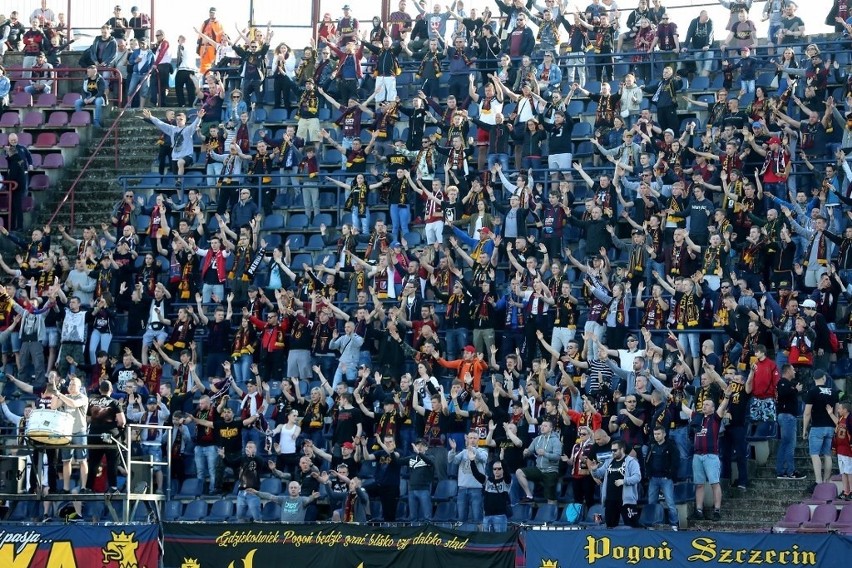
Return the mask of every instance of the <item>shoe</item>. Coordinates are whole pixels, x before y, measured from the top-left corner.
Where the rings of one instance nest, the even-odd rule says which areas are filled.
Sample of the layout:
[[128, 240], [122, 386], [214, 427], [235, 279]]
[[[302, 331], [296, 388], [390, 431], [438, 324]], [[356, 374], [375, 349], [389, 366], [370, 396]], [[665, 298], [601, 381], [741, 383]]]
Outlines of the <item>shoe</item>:
[[721, 515], [719, 510], [715, 510], [712, 514], [712, 521], [717, 522], [721, 521]]
[[743, 491], [747, 490], [747, 486], [743, 484], [737, 484], [736, 487], [736, 489]]
[[690, 514], [689, 520], [697, 521], [701, 521], [705, 520], [704, 512], [702, 510], [696, 509], [695, 509], [691, 515]]
[[837, 500], [848, 501], [852, 500], [852, 494], [844, 492], [837, 496]]
[[777, 480], [788, 480], [792, 479], [792, 475], [788, 474], [778, 474], [776, 477]]
[[66, 522], [80, 522], [84, 519], [74, 511], [74, 512], [71, 513], [65, 518]]
[[806, 475], [805, 475], [798, 471], [794, 471], [793, 473], [788, 475], [789, 480], [790, 479], [797, 480], [802, 480], [806, 479]]
[[671, 525], [671, 530], [677, 532], [679, 530], [679, 526], [677, 525]]
[[79, 489], [79, 494], [91, 494], [94, 492], [90, 489], [85, 487]]
[[44, 515], [40, 521], [44, 523], [49, 522], [52, 520], [52, 517], [49, 515]]
[[519, 504], [530, 504], [534, 502], [534, 501], [533, 497], [529, 496], [524, 496], [519, 502]]
[[123, 493], [116, 487], [110, 487], [106, 493], [106, 494], [110, 496], [120, 495]]
[[61, 489], [56, 491], [56, 493], [60, 495], [69, 495], [70, 493], [70, 491], [65, 489]]

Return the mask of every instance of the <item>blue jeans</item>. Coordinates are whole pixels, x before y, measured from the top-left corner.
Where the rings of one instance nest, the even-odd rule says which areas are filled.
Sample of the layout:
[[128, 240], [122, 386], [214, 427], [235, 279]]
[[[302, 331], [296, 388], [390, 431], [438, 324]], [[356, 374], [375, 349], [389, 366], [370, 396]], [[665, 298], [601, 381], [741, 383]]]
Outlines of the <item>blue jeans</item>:
[[670, 436], [677, 446], [680, 458], [678, 470], [678, 478], [681, 480], [691, 477], [691, 469], [690, 450], [688, 436], [688, 426], [676, 427], [669, 432]]
[[224, 297], [224, 285], [220, 284], [209, 284], [205, 283], [202, 287], [202, 301], [206, 304], [211, 302], [211, 297], [215, 294], [219, 300], [221, 302]]
[[246, 380], [251, 377], [251, 373], [250, 369], [253, 362], [253, 355], [249, 354], [244, 354], [239, 357], [236, 362], [232, 363], [233, 372], [236, 382], [241, 383], [245, 383]]
[[780, 442], [777, 449], [776, 475], [792, 474], [795, 470], [794, 457], [794, 451], [796, 444], [797, 421], [796, 417], [790, 414], [778, 414], [777, 417], [780, 433]]
[[257, 522], [261, 520], [261, 502], [259, 497], [255, 494], [248, 493], [244, 490], [240, 490], [237, 497], [237, 502], [236, 515], [238, 522], [244, 522], [246, 519], [246, 509], [248, 509], [249, 520]]
[[195, 446], [194, 451], [194, 457], [196, 468], [196, 477], [203, 483], [205, 476], [205, 469], [209, 477], [209, 489], [212, 491], [216, 486], [216, 469], [218, 458], [218, 448], [214, 445], [208, 446]]
[[96, 357], [98, 351], [108, 352], [112, 337], [112, 333], [102, 333], [97, 330], [93, 330], [90, 337], [89, 349], [90, 361], [91, 365], [97, 362]]
[[357, 385], [358, 376], [357, 378], [358, 363], [348, 363], [344, 372], [339, 364], [334, 373], [332, 388], [336, 388], [338, 384], [342, 381], [345, 376], [348, 385], [353, 387]]
[[[95, 125], [100, 125], [101, 115], [102, 108], [105, 102], [103, 97], [95, 97], [93, 102], [94, 110], [93, 121]], [[75, 102], [75, 107], [76, 111], [80, 112], [85, 105], [83, 99], [77, 99]]]
[[506, 515], [490, 515], [488, 516], [484, 516], [483, 521], [483, 532], [507, 532], [508, 521]]
[[463, 328], [459, 328], [455, 329], [447, 329], [446, 332], [445, 338], [448, 360], [453, 360], [461, 356], [461, 354], [468, 343], [468, 338], [467, 329]]
[[495, 164], [499, 162], [502, 167], [504, 172], [509, 171], [509, 158], [508, 154], [504, 153], [499, 153], [495, 154], [487, 154], [487, 161], [489, 172]]
[[401, 236], [405, 236], [409, 231], [409, 226], [411, 218], [410, 206], [404, 205], [392, 204], [390, 207], [390, 211], [392, 227], [391, 231], [393, 240], [399, 240]]
[[409, 507], [409, 521], [414, 522], [431, 521], [432, 515], [432, 508], [431, 495], [429, 489], [423, 489], [413, 490], [409, 489], [408, 499]]
[[668, 519], [670, 525], [678, 525], [678, 515], [674, 497], [674, 491], [673, 489], [674, 483], [672, 479], [659, 477], [651, 477], [649, 481], [648, 492], [648, 504], [654, 504], [659, 502], [659, 493], [662, 492], [666, 508], [668, 512]]
[[457, 502], [457, 521], [462, 523], [469, 522], [480, 523], [483, 516], [483, 500], [481, 488], [460, 488], [458, 489]]
[[358, 207], [352, 207], [351, 214], [351, 220], [353, 227], [357, 228], [363, 234], [370, 234], [370, 209], [366, 207], [364, 216], [358, 216]]

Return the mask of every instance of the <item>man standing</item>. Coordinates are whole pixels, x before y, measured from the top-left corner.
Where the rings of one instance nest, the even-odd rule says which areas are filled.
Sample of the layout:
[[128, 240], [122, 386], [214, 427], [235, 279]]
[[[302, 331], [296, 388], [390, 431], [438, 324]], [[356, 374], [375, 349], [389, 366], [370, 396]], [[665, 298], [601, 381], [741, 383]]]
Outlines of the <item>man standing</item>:
[[[86, 417], [88, 406], [88, 396], [82, 391], [80, 378], [72, 377], [69, 381], [67, 395], [57, 391], [56, 396], [61, 404], [59, 409], [73, 416], [74, 422], [72, 432], [72, 444], [79, 446], [86, 445], [87, 422]], [[70, 481], [72, 470], [72, 461], [76, 460], [79, 464], [80, 470], [80, 486], [86, 486], [88, 475], [87, 448], [82, 447], [62, 450], [62, 463], [63, 493], [70, 493]]]
[[5, 153], [8, 166], [7, 180], [16, 182], [17, 186], [12, 193], [12, 200], [11, 207], [12, 213], [9, 231], [23, 229], [23, 197], [28, 194], [29, 173], [33, 168], [33, 162], [31, 153], [26, 147], [18, 143], [18, 137], [17, 133], [10, 133], [8, 137]]
[[366, 461], [376, 461], [375, 483], [365, 488], [370, 497], [378, 497], [382, 505], [382, 517], [385, 522], [395, 522], [400, 491], [400, 471], [402, 462], [396, 448], [394, 436], [385, 436], [383, 440], [375, 438], [382, 450], [375, 453], [369, 453], [367, 445], [367, 436], [360, 437], [362, 445], [362, 454]]
[[155, 79], [151, 83], [149, 94], [150, 101], [157, 106], [163, 107], [168, 106], [166, 103], [166, 93], [169, 87], [169, 79], [172, 69], [172, 55], [170, 51], [170, 44], [165, 38], [163, 29], [156, 30], [155, 39], [156, 43], [151, 47], [155, 54], [154, 64], [155, 66]]
[[549, 504], [556, 504], [556, 486], [559, 475], [559, 468], [562, 452], [562, 443], [559, 438], [554, 432], [554, 424], [550, 419], [544, 419], [540, 425], [540, 435], [536, 437], [528, 448], [523, 451], [524, 458], [535, 455], [535, 467], [521, 468], [516, 471], [516, 478], [525, 495], [521, 503], [533, 503], [533, 496], [528, 481], [538, 482], [542, 483], [545, 498]]
[[654, 429], [653, 434], [654, 442], [650, 445], [646, 460], [645, 472], [649, 479], [648, 492], [648, 504], [654, 504], [659, 502], [659, 493], [662, 492], [669, 517], [669, 522], [673, 531], [678, 529], [678, 515], [674, 495], [674, 479], [677, 474], [680, 458], [678, 450], [674, 442], [668, 438], [665, 426], [657, 424]]
[[831, 385], [827, 385], [827, 375], [824, 370], [818, 369], [813, 372], [814, 386], [806, 393], [803, 420], [803, 439], [808, 441], [809, 452], [815, 477], [814, 485], [830, 480], [832, 465], [831, 448], [835, 430], [834, 422], [826, 410], [827, 405], [834, 407], [838, 401], [838, 393]]
[[713, 492], [714, 510], [712, 516], [712, 521], [721, 521], [721, 516], [720, 512], [722, 495], [721, 487], [719, 482], [721, 470], [719, 436], [723, 417], [729, 402], [731, 389], [729, 385], [717, 409], [712, 399], [707, 398], [703, 401], [701, 414], [694, 411], [684, 403], [682, 403], [683, 412], [696, 422], [692, 425], [695, 431], [694, 439], [693, 478], [695, 485], [695, 501], [696, 507], [691, 519], [696, 521], [705, 519], [703, 510], [704, 500], [704, 485], [709, 483]]
[[[109, 494], [118, 494], [117, 481], [118, 450], [114, 445], [113, 438], [118, 438], [121, 430], [126, 426], [126, 418], [118, 400], [112, 397], [112, 383], [105, 380], [100, 382], [99, 389], [99, 395], [90, 399], [87, 413], [89, 421], [89, 440], [91, 444], [101, 446], [90, 448], [88, 455], [88, 471], [96, 472], [103, 458], [106, 457], [106, 472], [108, 480]], [[91, 493], [93, 488], [96, 475], [90, 475], [87, 480], [85, 492]]]
[[428, 452], [428, 442], [423, 438], [418, 438], [412, 446], [412, 454], [409, 459], [409, 472], [410, 472], [408, 497], [409, 501], [409, 522], [430, 522], [432, 518], [431, 486], [434, 476], [434, 460]]
[[285, 496], [278, 496], [268, 493], [259, 491], [253, 488], [247, 490], [247, 493], [254, 495], [261, 499], [272, 501], [281, 505], [280, 516], [280, 521], [287, 523], [300, 523], [305, 522], [308, 508], [312, 503], [318, 499], [320, 495], [318, 491], [313, 491], [310, 496], [301, 496], [302, 489], [300, 483], [296, 481], [291, 481], [288, 486], [288, 494]]
[[484, 502], [484, 514], [482, 531], [487, 532], [503, 532], [507, 531], [509, 512], [511, 508], [510, 497], [511, 478], [504, 473], [504, 466], [502, 461], [498, 460], [491, 464], [492, 476], [487, 476], [480, 472], [478, 468], [470, 468], [476, 480], [483, 484]]
[[172, 151], [172, 171], [178, 175], [176, 186], [182, 198], [182, 179], [186, 168], [192, 165], [194, 158], [194, 150], [193, 135], [200, 125], [206, 111], [202, 108], [198, 111], [196, 120], [187, 126], [186, 121], [186, 114], [182, 112], [175, 114], [175, 125], [170, 125], [151, 115], [150, 110], [144, 109], [142, 113], [144, 119], [152, 123], [171, 139]]
[[224, 36], [224, 30], [221, 24], [216, 20], [216, 7], [211, 7], [209, 11], [209, 18], [205, 20], [200, 29], [196, 52], [200, 57], [200, 71], [202, 75], [205, 75], [215, 62], [216, 52], [216, 46], [203, 40], [202, 36], [210, 37], [215, 43], [221, 43]]
[[607, 528], [613, 528], [619, 525], [619, 516], [623, 519], [625, 525], [634, 527], [638, 525], [639, 512], [637, 507], [638, 495], [638, 488], [641, 481], [641, 471], [637, 459], [627, 454], [625, 441], [616, 439], [611, 446], [612, 456], [602, 463], [592, 472], [594, 477], [603, 480], [601, 488], [601, 496], [604, 507], [604, 515]]
[[175, 82], [175, 90], [178, 106], [183, 107], [194, 102], [196, 95], [196, 87], [195, 78], [196, 72], [195, 57], [190, 55], [186, 47], [186, 36], [180, 35], [177, 40], [177, 48], [175, 58], [175, 67], [176, 71]]
[[238, 484], [239, 488], [236, 513], [237, 521], [242, 523], [246, 516], [246, 508], [251, 521], [261, 521], [261, 513], [260, 499], [255, 492], [260, 489], [260, 473], [263, 463], [257, 456], [257, 445], [252, 440], [245, 444], [245, 452], [241, 459], [238, 474]]
[[483, 507], [482, 484], [473, 473], [474, 468], [484, 475], [488, 455], [486, 450], [478, 447], [479, 441], [478, 432], [472, 431], [465, 436], [465, 450], [456, 453], [456, 440], [450, 437], [449, 441], [450, 451], [448, 455], [449, 462], [458, 465], [457, 521], [463, 523], [469, 522], [478, 524], [482, 521], [483, 513]]

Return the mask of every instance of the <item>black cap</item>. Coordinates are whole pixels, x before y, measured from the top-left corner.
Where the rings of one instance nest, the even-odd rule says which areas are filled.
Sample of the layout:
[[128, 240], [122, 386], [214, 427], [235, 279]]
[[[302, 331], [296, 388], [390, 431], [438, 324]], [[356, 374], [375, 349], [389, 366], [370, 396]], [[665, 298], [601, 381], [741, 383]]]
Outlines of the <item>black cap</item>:
[[383, 401], [384, 406], [385, 405], [390, 404], [395, 404], [395, 402], [394, 398], [390, 396], [386, 396]]
[[157, 398], [153, 396], [149, 396], [147, 399], [146, 403], [149, 404], [158, 404]]

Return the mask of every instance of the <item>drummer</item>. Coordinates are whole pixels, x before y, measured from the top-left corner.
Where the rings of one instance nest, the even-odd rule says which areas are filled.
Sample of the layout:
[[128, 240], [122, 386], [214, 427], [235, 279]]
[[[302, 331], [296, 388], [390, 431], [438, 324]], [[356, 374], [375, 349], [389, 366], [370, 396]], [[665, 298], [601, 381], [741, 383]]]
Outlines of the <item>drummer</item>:
[[[22, 416], [12, 413], [7, 404], [5, 397], [0, 396], [0, 408], [7, 420], [18, 426], [18, 446], [28, 445], [33, 450], [26, 457], [26, 467], [29, 474], [25, 476], [28, 484], [27, 491], [42, 496], [49, 494], [51, 477], [55, 487], [56, 479], [55, 461], [56, 452], [49, 447], [46, 451], [42, 451], [45, 447], [30, 440], [25, 435], [28, 421], [35, 407], [32, 403], [28, 403]], [[50, 520], [52, 503], [48, 501], [43, 501], [43, 520]]]
[[87, 444], [87, 427], [86, 416], [88, 404], [88, 398], [82, 388], [82, 382], [78, 377], [72, 376], [68, 383], [68, 394], [63, 394], [59, 391], [56, 396], [60, 402], [59, 410], [70, 414], [74, 419], [71, 445], [80, 447], [65, 448], [61, 449], [63, 488], [60, 493], [65, 494], [70, 493], [70, 481], [72, 470], [72, 466], [75, 461], [79, 464], [80, 474], [80, 487], [85, 487], [88, 475], [87, 450], [84, 446]]

